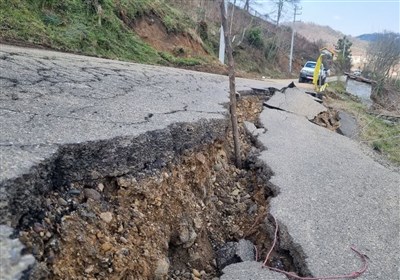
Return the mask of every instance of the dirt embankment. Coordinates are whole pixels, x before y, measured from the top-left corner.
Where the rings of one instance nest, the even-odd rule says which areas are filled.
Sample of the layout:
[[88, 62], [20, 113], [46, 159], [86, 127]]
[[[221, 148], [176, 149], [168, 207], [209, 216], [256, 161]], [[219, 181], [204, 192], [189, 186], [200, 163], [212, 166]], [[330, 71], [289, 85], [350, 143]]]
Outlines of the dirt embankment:
[[204, 48], [201, 40], [194, 31], [190, 33], [188, 32], [169, 32], [165, 26], [156, 15], [145, 15], [131, 22], [126, 19], [124, 21], [146, 42], [159, 51], [166, 51], [176, 55], [184, 57], [199, 56], [204, 56], [209, 55]]

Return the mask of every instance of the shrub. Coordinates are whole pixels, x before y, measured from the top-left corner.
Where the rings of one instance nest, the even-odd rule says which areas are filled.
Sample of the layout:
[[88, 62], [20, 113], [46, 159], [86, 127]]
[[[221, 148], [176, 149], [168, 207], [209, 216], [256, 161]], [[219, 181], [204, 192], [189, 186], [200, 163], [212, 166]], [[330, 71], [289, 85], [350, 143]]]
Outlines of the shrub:
[[277, 58], [278, 51], [278, 47], [275, 41], [268, 41], [265, 48], [264, 55], [267, 61], [271, 61]]
[[264, 42], [261, 29], [257, 28], [253, 28], [248, 31], [246, 35], [247, 42], [251, 45], [259, 49], [263, 49], [264, 47]]

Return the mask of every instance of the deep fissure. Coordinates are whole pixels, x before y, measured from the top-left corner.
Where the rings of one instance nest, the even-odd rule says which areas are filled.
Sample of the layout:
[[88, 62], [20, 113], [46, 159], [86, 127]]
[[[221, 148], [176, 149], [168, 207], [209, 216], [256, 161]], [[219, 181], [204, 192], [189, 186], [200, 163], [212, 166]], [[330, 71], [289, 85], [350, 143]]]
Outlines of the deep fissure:
[[[163, 277], [170, 279], [191, 279], [196, 276], [206, 280], [221, 275], [222, 268], [217, 258], [218, 253], [227, 243], [248, 240], [257, 248], [258, 260], [262, 261], [271, 245], [273, 226], [269, 214], [268, 201], [279, 193], [279, 188], [268, 182], [273, 172], [256, 157], [262, 148], [241, 124], [240, 133], [243, 149], [244, 169], [238, 169], [233, 166], [231, 137], [228, 132], [203, 143], [183, 146], [179, 148], [181, 154], [177, 156], [170, 154], [143, 165], [132, 172], [122, 172], [93, 179], [83, 174], [75, 174], [78, 170], [61, 170], [67, 165], [62, 157], [56, 160], [57, 167], [53, 170], [51, 191], [40, 197], [40, 210], [26, 212], [19, 220], [18, 235], [27, 247], [26, 252], [34, 254], [38, 264], [25, 275], [31, 279], [72, 277], [76, 276], [95, 277], [99, 279], [141, 279]], [[303, 275], [310, 275], [301, 258], [303, 255], [293, 243], [285, 227], [281, 227], [279, 247], [273, 252], [270, 264], [275, 267]], [[261, 127], [258, 116], [263, 109], [263, 103], [271, 94], [252, 92], [243, 94], [239, 101], [239, 122], [249, 121]], [[88, 151], [68, 151], [67, 157], [84, 156]], [[242, 261], [234, 253], [230, 262]], [[71, 173], [82, 180], [71, 179]], [[187, 133], [194, 128], [188, 126]]]

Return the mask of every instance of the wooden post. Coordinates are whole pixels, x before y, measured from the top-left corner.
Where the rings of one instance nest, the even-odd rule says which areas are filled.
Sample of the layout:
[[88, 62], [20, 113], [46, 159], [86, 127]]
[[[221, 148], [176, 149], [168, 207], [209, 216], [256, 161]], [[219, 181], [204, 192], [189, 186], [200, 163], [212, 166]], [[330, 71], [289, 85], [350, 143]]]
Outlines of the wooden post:
[[222, 24], [225, 40], [225, 48], [228, 60], [229, 78], [230, 100], [230, 115], [231, 119], [234, 144], [235, 161], [236, 167], [241, 168], [240, 146], [239, 137], [237, 115], [236, 111], [237, 105], [236, 99], [235, 78], [235, 69], [233, 55], [232, 47], [228, 25], [226, 12], [225, 5], [225, 0], [221, 0], [220, 5]]

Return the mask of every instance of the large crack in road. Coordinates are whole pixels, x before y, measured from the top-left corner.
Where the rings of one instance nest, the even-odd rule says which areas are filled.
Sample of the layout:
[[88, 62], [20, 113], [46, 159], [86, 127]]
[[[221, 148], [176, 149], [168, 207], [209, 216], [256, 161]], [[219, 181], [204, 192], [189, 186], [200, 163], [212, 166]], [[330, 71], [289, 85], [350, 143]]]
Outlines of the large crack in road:
[[[341, 274], [358, 266], [357, 260], [345, 250], [354, 241], [373, 261], [369, 270], [361, 279], [395, 279], [398, 260], [396, 242], [399, 237], [399, 220], [395, 214], [399, 209], [399, 175], [381, 166], [363, 154], [354, 142], [312, 124], [310, 120], [326, 109], [297, 89], [288, 89], [284, 94], [277, 91], [258, 120], [249, 119], [258, 126], [247, 125], [254, 147], [249, 146], [248, 155], [255, 155], [258, 148], [266, 148], [258, 157], [250, 156], [246, 170], [237, 170], [228, 164], [230, 146], [226, 130], [227, 81], [225, 77], [200, 73], [55, 53], [21, 49], [2, 46], [0, 117], [3, 132], [0, 138], [1, 165], [0, 188], [1, 223], [18, 228], [20, 237], [40, 262], [33, 273], [63, 277], [72, 273], [109, 279], [122, 277], [151, 278], [155, 276], [183, 279], [215, 277], [224, 267], [223, 279], [283, 279], [282, 275], [261, 268], [260, 263], [246, 262], [220, 267], [220, 261], [211, 258], [219, 251], [230, 252], [244, 242], [222, 244], [227, 241], [251, 239], [263, 258], [271, 245], [274, 228], [268, 209], [280, 224], [279, 245], [269, 264], [304, 275]], [[272, 88], [256, 81], [238, 80], [238, 88], [248, 90], [252, 87]], [[171, 189], [175, 184], [187, 189], [184, 195], [174, 201], [168, 194], [180, 189]], [[216, 177], [222, 176], [217, 186], [204, 180]], [[256, 110], [251, 104], [263, 104], [254, 100], [248, 102], [249, 112]], [[174, 210], [167, 207], [172, 200], [181, 206]], [[269, 164], [275, 173], [269, 183]], [[135, 260], [126, 271], [124, 261]], [[231, 260], [225, 263], [236, 262], [238, 256], [234, 252]], [[159, 228], [164, 220], [173, 226]], [[144, 235], [140, 235], [140, 229], [135, 220], [143, 226]], [[164, 205], [164, 211], [159, 213], [156, 205]], [[184, 265], [180, 259], [189, 259], [189, 264]], [[226, 159], [217, 158], [222, 150]], [[78, 246], [79, 256], [73, 257]], [[145, 222], [148, 211], [151, 219]], [[181, 215], [190, 209], [190, 215]], [[241, 123], [247, 118], [239, 116]]]

